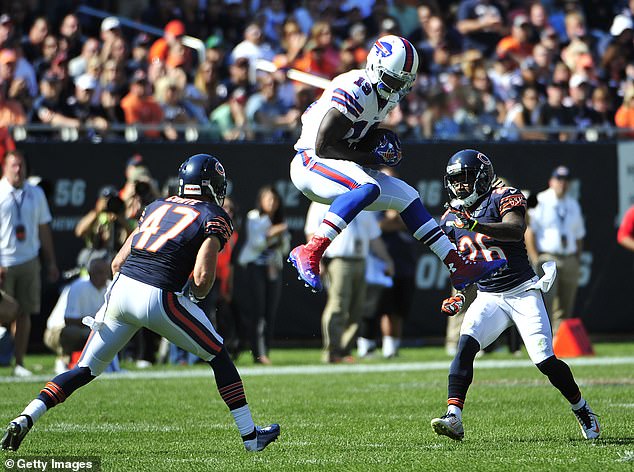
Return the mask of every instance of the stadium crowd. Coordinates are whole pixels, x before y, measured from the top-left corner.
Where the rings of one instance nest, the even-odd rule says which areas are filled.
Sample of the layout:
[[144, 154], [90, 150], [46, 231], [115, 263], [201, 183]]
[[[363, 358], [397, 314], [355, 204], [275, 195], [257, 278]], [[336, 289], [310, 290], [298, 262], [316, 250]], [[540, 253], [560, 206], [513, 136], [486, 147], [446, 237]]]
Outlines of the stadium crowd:
[[[301, 114], [322, 89], [286, 78], [290, 68], [328, 79], [346, 70], [364, 66], [366, 55], [376, 38], [387, 33], [405, 36], [416, 46], [422, 59], [414, 91], [390, 114], [387, 124], [400, 132], [404, 139], [525, 139], [594, 140], [614, 137], [615, 127], [634, 128], [634, 2], [586, 0], [464, 0], [458, 1], [416, 0], [208, 0], [204, 1], [140, 0], [123, 2], [102, 0], [88, 3], [112, 15], [104, 18], [83, 13], [76, 2], [9, 2], [0, 18], [0, 128], [29, 124], [20, 138], [36, 139], [53, 135], [63, 139], [109, 140], [135, 137], [122, 131], [126, 124], [146, 125], [135, 138], [174, 140], [185, 139], [188, 125], [196, 129], [199, 137], [228, 140], [262, 139], [291, 140], [297, 135]], [[183, 42], [185, 35], [201, 39], [205, 46], [204, 60]], [[163, 30], [162, 38], [131, 27], [130, 20]], [[261, 59], [275, 65], [276, 72], [263, 72], [257, 64]]]

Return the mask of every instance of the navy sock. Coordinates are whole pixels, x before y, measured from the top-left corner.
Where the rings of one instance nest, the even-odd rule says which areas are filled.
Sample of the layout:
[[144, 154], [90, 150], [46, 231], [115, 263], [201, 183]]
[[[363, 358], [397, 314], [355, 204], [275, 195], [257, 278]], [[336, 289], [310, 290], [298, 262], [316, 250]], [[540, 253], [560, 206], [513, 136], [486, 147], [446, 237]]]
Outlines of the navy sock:
[[40, 393], [37, 398], [41, 400], [46, 406], [49, 409], [62, 402], [76, 390], [92, 381], [96, 376], [92, 375], [88, 367], [76, 367], [57, 376], [47, 383]]
[[569, 366], [564, 362], [553, 355], [545, 360], [536, 365], [541, 372], [546, 375], [553, 386], [557, 388], [568, 401], [572, 404], [579, 402], [581, 398], [581, 393], [579, 388], [575, 381]]
[[247, 403], [243, 385], [241, 378], [234, 364], [231, 360], [224, 346], [219, 354], [208, 363], [214, 371], [214, 375], [219, 392], [222, 398], [231, 411], [246, 405]]
[[480, 348], [479, 344], [473, 337], [466, 335], [462, 335], [459, 340], [456, 356], [452, 362], [449, 370], [448, 393], [448, 404], [457, 406], [462, 409], [465, 401], [468, 389], [473, 379], [473, 363], [476, 355]]

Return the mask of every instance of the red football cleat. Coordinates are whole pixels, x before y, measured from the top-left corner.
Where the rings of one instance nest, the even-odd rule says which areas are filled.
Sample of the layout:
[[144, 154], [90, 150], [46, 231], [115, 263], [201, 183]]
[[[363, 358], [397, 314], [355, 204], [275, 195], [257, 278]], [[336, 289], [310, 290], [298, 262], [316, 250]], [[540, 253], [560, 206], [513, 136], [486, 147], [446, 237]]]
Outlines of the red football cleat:
[[457, 290], [462, 290], [476, 282], [489, 276], [501, 269], [505, 267], [507, 263], [507, 259], [500, 259], [492, 261], [473, 261], [459, 254], [456, 250], [452, 250], [443, 261], [450, 272], [450, 280], [453, 286]]
[[296, 268], [299, 278], [304, 281], [307, 287], [311, 288], [313, 292], [320, 292], [323, 288], [319, 275], [320, 271], [319, 264], [324, 252], [331, 241], [325, 237], [314, 236], [306, 245], [301, 245], [295, 248], [290, 252], [288, 260]]

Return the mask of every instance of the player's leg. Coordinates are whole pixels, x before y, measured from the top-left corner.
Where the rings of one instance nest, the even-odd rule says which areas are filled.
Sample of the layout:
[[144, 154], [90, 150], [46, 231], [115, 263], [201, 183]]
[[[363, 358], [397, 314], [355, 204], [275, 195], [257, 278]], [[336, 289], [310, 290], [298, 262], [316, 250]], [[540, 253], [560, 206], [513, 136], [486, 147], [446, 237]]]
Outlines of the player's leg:
[[498, 304], [499, 298], [494, 295], [480, 292], [465, 314], [457, 347], [457, 352], [450, 366], [448, 381], [448, 391], [447, 410], [446, 414], [431, 421], [431, 426], [438, 435], [445, 435], [456, 440], [461, 440], [464, 436], [464, 429], [462, 423], [462, 412], [469, 387], [473, 379], [473, 365], [475, 357], [479, 350], [491, 344], [510, 324], [510, 320], [507, 315]]
[[150, 308], [150, 313], [146, 326], [175, 344], [205, 360], [212, 368], [219, 393], [233, 417], [246, 449], [250, 451], [258, 451], [263, 449], [278, 437], [280, 430], [279, 425], [275, 424], [263, 428], [255, 427], [247, 401], [241, 377], [223, 345], [223, 339], [216, 331], [204, 312], [186, 297], [156, 289], [157, 293]]
[[47, 382], [37, 397], [28, 404], [21, 414], [10, 423], [2, 439], [2, 449], [6, 449], [16, 451], [27, 433], [45, 412], [64, 401], [79, 388], [85, 385], [102, 373], [116, 355], [132, 337], [138, 327], [116, 317], [107, 315], [102, 326], [96, 331], [92, 331], [85, 345], [80, 358], [75, 368], [54, 377], [51, 381]]
[[415, 238], [422, 242], [432, 250], [443, 262], [450, 272], [450, 279], [452, 284], [456, 289], [461, 290], [481, 279], [490, 275], [506, 265], [506, 260], [482, 261], [473, 261], [461, 256], [454, 245], [432, 217], [424, 205], [417, 191], [407, 183], [395, 177], [373, 170], [367, 170], [368, 174], [375, 179], [381, 189], [380, 195], [373, 203], [368, 206], [367, 210], [379, 210], [394, 209], [399, 212], [404, 222]]
[[314, 158], [309, 151], [303, 151], [295, 156], [291, 164], [291, 179], [296, 187], [313, 201], [330, 204], [329, 211], [308, 244], [295, 247], [291, 252], [289, 260], [296, 268], [301, 279], [315, 291], [319, 291], [323, 288], [319, 275], [319, 262], [324, 252], [332, 240], [365, 208], [379, 197], [381, 190], [376, 181], [366, 173], [362, 167], [350, 161]]
[[596, 416], [584, 399], [569, 367], [565, 362], [555, 356], [552, 345], [552, 337], [550, 323], [541, 292], [532, 290], [507, 300], [512, 309], [511, 318], [516, 325], [532, 361], [543, 374], [547, 376], [552, 385], [559, 390], [569, 403], [580, 425], [583, 436], [587, 439], [593, 439], [598, 437], [600, 433], [600, 427]]

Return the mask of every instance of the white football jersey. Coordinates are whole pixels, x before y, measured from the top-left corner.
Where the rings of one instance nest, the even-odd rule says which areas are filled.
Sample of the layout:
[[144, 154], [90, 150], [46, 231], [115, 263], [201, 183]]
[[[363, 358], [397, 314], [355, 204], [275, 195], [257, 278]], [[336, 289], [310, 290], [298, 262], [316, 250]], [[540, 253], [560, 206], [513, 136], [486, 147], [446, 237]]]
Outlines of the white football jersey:
[[344, 137], [350, 142], [357, 142], [363, 138], [369, 130], [382, 121], [397, 104], [389, 101], [383, 108], [379, 110], [378, 95], [372, 86], [365, 69], [356, 69], [342, 74], [334, 78], [321, 97], [307, 108], [301, 117], [302, 123], [302, 131], [299, 139], [295, 144], [294, 148], [298, 151], [315, 149], [316, 139], [319, 127], [326, 113], [332, 108], [336, 108], [353, 122], [353, 126]]

